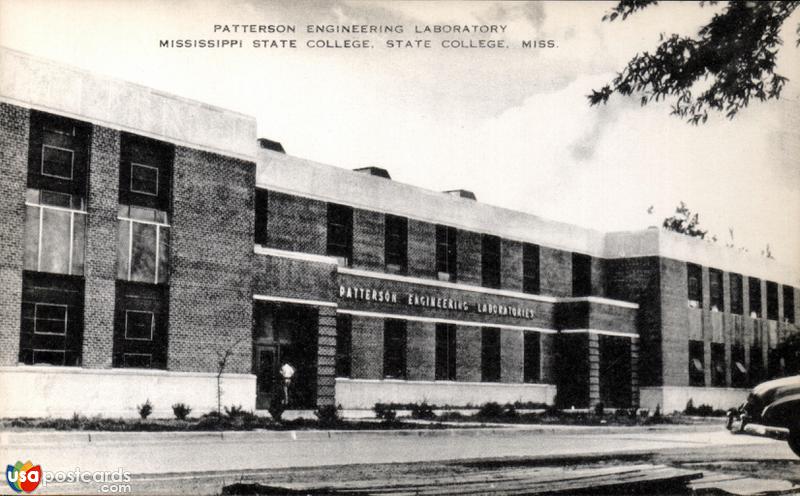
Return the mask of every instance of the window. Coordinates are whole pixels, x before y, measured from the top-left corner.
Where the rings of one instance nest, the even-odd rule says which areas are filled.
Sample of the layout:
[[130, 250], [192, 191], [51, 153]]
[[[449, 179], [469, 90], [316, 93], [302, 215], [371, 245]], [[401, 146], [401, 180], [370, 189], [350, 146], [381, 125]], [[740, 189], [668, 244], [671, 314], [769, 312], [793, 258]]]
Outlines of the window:
[[540, 251], [538, 245], [526, 243], [523, 246], [523, 292], [533, 294], [538, 294], [540, 290], [539, 257]]
[[785, 359], [781, 355], [777, 349], [772, 348], [768, 350], [768, 364], [767, 362], [768, 370], [768, 377], [771, 379], [784, 376], [785, 374]]
[[73, 178], [74, 152], [72, 150], [44, 144], [42, 150], [41, 175], [46, 176], [63, 179], [72, 180]]
[[119, 206], [118, 254], [118, 271], [117, 278], [121, 280], [151, 283], [167, 283], [169, 272], [169, 253], [170, 231], [166, 212], [134, 206], [123, 205]]
[[501, 360], [500, 329], [496, 328], [482, 328], [481, 369], [481, 378], [482, 382], [499, 382], [501, 374], [500, 362]]
[[86, 198], [87, 186], [88, 145], [91, 133], [91, 125], [79, 121], [31, 110], [27, 187], [32, 189], [52, 191], [82, 198]]
[[761, 295], [761, 282], [759, 279], [750, 277], [749, 280], [749, 303], [750, 317], [755, 318], [760, 318], [762, 314]]
[[704, 341], [689, 340], [689, 386], [705, 386], [704, 350]]
[[167, 328], [168, 286], [122, 281], [116, 281], [116, 295], [112, 367], [147, 368], [166, 368], [168, 339]]
[[385, 261], [387, 270], [395, 272], [405, 272], [407, 267], [407, 242], [408, 222], [407, 218], [387, 214], [385, 217]]
[[587, 255], [576, 253], [572, 253], [572, 296], [577, 297], [587, 296], [591, 295], [591, 257]]
[[540, 334], [537, 332], [525, 332], [523, 340], [523, 380], [527, 383], [537, 383], [541, 381], [540, 366]]
[[778, 287], [777, 283], [768, 281], [766, 284], [767, 302], [767, 318], [770, 320], [778, 320], [779, 315], [778, 292]]
[[760, 383], [765, 379], [763, 350], [761, 346], [757, 344], [753, 344], [750, 349], [750, 364], [749, 371], [750, 385], [754, 386]]
[[499, 288], [501, 284], [501, 242], [499, 237], [485, 234], [482, 237], [482, 286], [492, 288]]
[[133, 205], [163, 211], [170, 211], [171, 189], [171, 180], [174, 158], [174, 145], [139, 136], [126, 133], [122, 133], [121, 140], [121, 154], [119, 192], [119, 203], [125, 205]]
[[722, 273], [719, 269], [709, 269], [709, 283], [710, 301], [711, 311], [724, 311], [723, 282]]
[[337, 315], [336, 320], [337, 333], [336, 342], [336, 377], [351, 377], [351, 371], [352, 323], [350, 316], [346, 315]]
[[453, 324], [447, 324], [437, 323], [435, 329], [435, 379], [439, 380], [456, 381], [456, 326]]
[[725, 348], [724, 344], [720, 343], [711, 343], [710, 351], [711, 365], [711, 387], [726, 387], [726, 371]]
[[747, 386], [747, 369], [745, 366], [745, 349], [743, 345], [739, 344], [733, 344], [731, 347], [731, 386], [741, 388]]
[[84, 260], [86, 221], [85, 207], [81, 198], [65, 193], [28, 189], [26, 193], [26, 213], [24, 257], [24, 269], [29, 270], [71, 275], [82, 275], [84, 270]]
[[268, 211], [269, 199], [268, 190], [257, 188], [255, 191], [254, 204], [255, 202], [255, 211], [254, 242], [265, 247], [268, 243]]
[[392, 379], [406, 379], [406, 325], [405, 321], [397, 320], [386, 320], [384, 327], [384, 377]]
[[702, 270], [699, 265], [691, 264], [687, 264], [688, 304], [690, 308], [702, 308]]
[[436, 268], [439, 280], [451, 281], [455, 281], [457, 277], [457, 232], [456, 228], [440, 225], [436, 225]]
[[352, 259], [353, 210], [349, 207], [336, 204], [328, 204], [327, 217], [327, 255], [339, 258], [340, 264], [345, 266], [349, 265]]
[[73, 276], [23, 271], [20, 337], [19, 361], [28, 365], [45, 364], [64, 366], [77, 366], [81, 365], [83, 317], [84, 283], [82, 278]]
[[788, 323], [796, 323], [795, 311], [794, 288], [790, 286], [783, 286], [784, 317], [784, 321]]
[[740, 274], [730, 273], [730, 291], [731, 309], [731, 313], [739, 315], [743, 315], [743, 294], [742, 277]]

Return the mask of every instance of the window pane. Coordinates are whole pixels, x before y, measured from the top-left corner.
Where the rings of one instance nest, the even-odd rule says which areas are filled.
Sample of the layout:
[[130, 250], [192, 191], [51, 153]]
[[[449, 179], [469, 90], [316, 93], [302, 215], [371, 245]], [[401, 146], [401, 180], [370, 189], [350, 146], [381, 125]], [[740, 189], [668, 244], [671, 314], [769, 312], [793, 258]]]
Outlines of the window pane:
[[42, 174], [67, 179], [72, 179], [73, 151], [55, 148], [44, 145], [42, 151]]
[[34, 331], [39, 334], [53, 334], [66, 335], [67, 311], [67, 307], [63, 305], [35, 304], [35, 326]]
[[42, 251], [41, 256], [40, 270], [45, 272], [60, 273], [65, 274], [69, 272], [70, 230], [70, 213], [61, 211], [44, 208], [42, 211], [43, 218], [41, 248]]
[[169, 276], [169, 257], [170, 235], [170, 229], [162, 226], [159, 229], [159, 248], [158, 271], [158, 283], [167, 283]]
[[158, 192], [158, 168], [141, 164], [131, 163], [131, 191], [134, 192], [147, 194], [157, 196]]
[[26, 206], [25, 244], [24, 251], [24, 268], [27, 270], [38, 270], [39, 231], [39, 222], [41, 209], [38, 207]]
[[41, 190], [40, 195], [40, 204], [65, 208], [72, 208], [72, 195], [65, 193], [56, 192], [45, 190]]
[[526, 332], [524, 335], [523, 347], [524, 355], [524, 382], [531, 383], [539, 382], [540, 378], [540, 337], [539, 333], [531, 332]]
[[118, 270], [117, 279], [128, 280], [129, 258], [129, 245], [130, 225], [130, 221], [120, 220], [118, 234], [118, 252], [117, 256], [118, 264], [117, 263]]
[[56, 350], [33, 350], [33, 364], [40, 364], [65, 365], [65, 352]]
[[132, 340], [152, 340], [152, 334], [154, 323], [154, 316], [152, 312], [130, 311], [126, 311], [126, 323], [125, 338]]
[[73, 234], [72, 265], [71, 275], [83, 275], [84, 269], [85, 237], [86, 215], [80, 214], [73, 214]]
[[145, 224], [133, 222], [132, 235], [131, 262], [131, 272], [130, 281], [155, 282], [155, 270], [156, 230], [156, 226], [151, 224]]
[[481, 366], [482, 382], [500, 382], [500, 330], [496, 328], [483, 328], [482, 333]]

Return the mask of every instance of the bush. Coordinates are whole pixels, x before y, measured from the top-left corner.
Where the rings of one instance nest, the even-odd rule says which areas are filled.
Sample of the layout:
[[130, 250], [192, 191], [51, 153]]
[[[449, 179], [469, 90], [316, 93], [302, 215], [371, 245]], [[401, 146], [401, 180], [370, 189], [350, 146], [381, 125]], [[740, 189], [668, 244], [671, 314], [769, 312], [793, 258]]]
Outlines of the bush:
[[392, 405], [388, 404], [380, 403], [376, 403], [373, 408], [375, 413], [376, 417], [386, 422], [392, 422], [396, 420], [397, 414], [396, 409]]
[[141, 419], [145, 420], [153, 411], [153, 407], [148, 398], [145, 403], [137, 406], [137, 409]]
[[504, 415], [504, 409], [501, 405], [496, 402], [489, 402], [482, 404], [477, 413], [477, 417], [485, 419], [498, 418]]
[[653, 417], [655, 419], [660, 419], [662, 415], [660, 407], [660, 404], [657, 404], [656, 408], [654, 412]]
[[690, 398], [687, 403], [684, 412], [687, 415], [695, 415], [697, 410], [694, 406], [693, 399]]
[[232, 405], [229, 407], [224, 407], [225, 416], [230, 418], [234, 418], [242, 415], [246, 413], [243, 409], [241, 405]]
[[341, 407], [337, 407], [332, 405], [327, 405], [316, 409], [315, 414], [318, 419], [321, 426], [330, 426], [338, 424], [340, 420], [339, 411]]
[[184, 403], [177, 403], [172, 405], [172, 409], [176, 419], [181, 420], [185, 420], [191, 412], [193, 410]]
[[547, 405], [547, 406], [544, 413], [546, 416], [556, 416], [560, 415], [560, 409], [555, 405], [557, 404], [553, 404], [551, 405]]
[[426, 420], [432, 420], [436, 418], [436, 414], [433, 410], [433, 407], [426, 402], [423, 401], [422, 403], [412, 405], [411, 410], [411, 417], [415, 419]]
[[519, 418], [519, 415], [514, 404], [507, 403], [504, 407], [503, 414], [502, 412], [502, 417], [507, 420], [515, 420]]
[[604, 416], [605, 411], [604, 408], [604, 402], [600, 402], [595, 405], [594, 409], [595, 415], [600, 417]]

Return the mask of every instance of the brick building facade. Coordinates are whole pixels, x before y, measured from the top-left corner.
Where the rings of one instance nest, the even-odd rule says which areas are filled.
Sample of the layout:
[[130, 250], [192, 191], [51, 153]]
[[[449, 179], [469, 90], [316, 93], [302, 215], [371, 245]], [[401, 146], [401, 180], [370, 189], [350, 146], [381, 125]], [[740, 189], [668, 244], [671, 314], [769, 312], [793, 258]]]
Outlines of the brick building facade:
[[480, 203], [468, 191], [436, 192], [394, 182], [387, 171], [373, 167], [349, 171], [289, 156], [274, 142], [256, 139], [254, 118], [64, 67], [5, 49], [0, 52], [0, 129], [4, 228], [0, 256], [0, 383], [4, 389], [25, 382], [37, 402], [4, 404], [0, 415], [135, 415], [135, 407], [149, 398], [160, 415], [169, 415], [171, 404], [183, 401], [199, 413], [216, 405], [218, 364], [224, 358], [223, 403], [266, 409], [280, 391], [279, 367], [287, 362], [296, 370], [288, 404], [301, 410], [336, 404], [346, 409], [368, 409], [378, 402], [476, 405], [487, 401], [547, 403], [583, 408], [595, 405], [682, 409], [687, 400], [726, 408], [740, 401], [751, 384], [783, 372], [774, 348], [785, 336], [796, 332], [800, 305], [797, 270], [656, 229], [626, 233], [602, 233]]

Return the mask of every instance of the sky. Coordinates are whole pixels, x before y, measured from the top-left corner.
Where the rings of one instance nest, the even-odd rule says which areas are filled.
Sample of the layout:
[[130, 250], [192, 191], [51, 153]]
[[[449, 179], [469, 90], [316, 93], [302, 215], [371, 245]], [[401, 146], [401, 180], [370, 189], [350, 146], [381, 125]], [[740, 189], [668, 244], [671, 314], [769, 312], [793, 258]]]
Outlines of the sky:
[[[613, 2], [394, 2], [211, 0], [0, 0], [0, 45], [256, 116], [259, 136], [282, 142], [289, 154], [349, 169], [373, 165], [388, 169], [394, 180], [434, 190], [465, 189], [474, 191], [480, 201], [605, 231], [634, 230], [660, 224], [681, 200], [700, 215], [701, 226], [726, 242], [759, 254], [768, 242], [773, 256], [783, 264], [800, 267], [800, 50], [795, 45], [800, 9], [786, 22], [777, 71], [790, 79], [780, 101], [752, 105], [733, 120], [712, 116], [704, 126], [694, 127], [669, 114], [668, 101], [640, 108], [638, 100], [613, 96], [606, 106], [590, 107], [585, 96], [611, 80], [634, 54], [657, 47], [659, 33], [693, 35], [719, 8], [686, 2], [653, 6], [621, 22], [600, 22]], [[309, 24], [404, 25], [404, 34], [368, 35], [377, 47], [370, 49], [315, 49], [304, 47], [307, 39], [363, 39], [365, 35], [323, 35], [304, 32]], [[460, 36], [413, 33], [415, 25], [506, 25], [504, 34]], [[242, 39], [247, 46], [241, 49], [159, 48], [159, 39]], [[294, 35], [214, 33], [214, 24], [288, 24], [297, 27]], [[505, 39], [509, 49], [442, 49], [439, 42], [452, 39]], [[433, 49], [384, 49], [385, 39], [432, 39]], [[252, 39], [299, 39], [297, 49], [251, 48]], [[521, 48], [521, 40], [554, 40], [553, 48]]]

